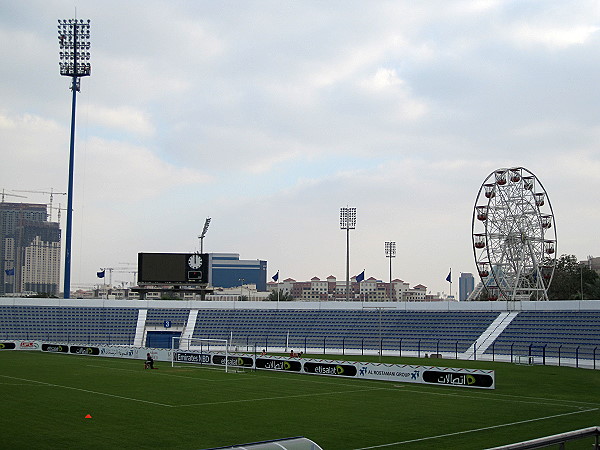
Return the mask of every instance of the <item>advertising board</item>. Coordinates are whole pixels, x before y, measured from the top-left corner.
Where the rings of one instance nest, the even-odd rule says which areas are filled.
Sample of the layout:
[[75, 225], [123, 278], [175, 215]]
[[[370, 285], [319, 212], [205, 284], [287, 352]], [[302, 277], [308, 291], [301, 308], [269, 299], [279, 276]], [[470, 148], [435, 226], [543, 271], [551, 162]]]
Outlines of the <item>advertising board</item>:
[[[260, 370], [282, 371], [347, 378], [353, 378], [411, 383], [430, 384], [470, 388], [495, 389], [495, 374], [493, 370], [470, 369], [427, 366], [355, 362], [281, 357], [275, 356], [257, 356], [244, 354], [236, 355], [229, 354], [226, 361], [229, 366], [244, 367], [253, 367]], [[211, 352], [200, 353], [192, 351], [184, 352], [174, 351], [174, 361], [202, 364], [225, 365], [225, 355]]]
[[4, 349], [5, 350], [13, 350], [40, 351], [41, 342], [34, 340], [15, 340], [11, 341], [0, 342], [0, 350]]
[[281, 357], [277, 356], [258, 356], [251, 354], [233, 354], [225, 355], [219, 352], [175, 351], [168, 349], [155, 349], [127, 346], [86, 346], [55, 343], [45, 343], [38, 341], [13, 341], [11, 342], [0, 342], [0, 349], [19, 349], [40, 350], [46, 352], [93, 356], [113, 357], [131, 359], [145, 359], [148, 352], [155, 361], [172, 361], [196, 364], [221, 365], [277, 371], [292, 372], [344, 378], [352, 378], [410, 383], [430, 384], [468, 388], [495, 389], [495, 372], [491, 370], [455, 368], [413, 365], [389, 364]]

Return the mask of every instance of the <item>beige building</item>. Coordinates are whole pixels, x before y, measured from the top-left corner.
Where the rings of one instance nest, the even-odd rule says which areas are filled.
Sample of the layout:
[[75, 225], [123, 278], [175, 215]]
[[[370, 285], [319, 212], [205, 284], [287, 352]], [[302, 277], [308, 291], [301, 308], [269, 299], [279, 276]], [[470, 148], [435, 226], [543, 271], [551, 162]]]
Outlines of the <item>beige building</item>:
[[[420, 285], [410, 288], [409, 283], [399, 279], [392, 280], [391, 284], [371, 277], [358, 283], [354, 276], [350, 283], [350, 292], [349, 296], [351, 301], [375, 302], [388, 301], [424, 301], [427, 287]], [[330, 276], [323, 280], [315, 276], [309, 281], [297, 281], [291, 278], [286, 279], [279, 283], [268, 282], [268, 291], [280, 290], [291, 295], [294, 299], [304, 301], [346, 301], [346, 280], [337, 280], [334, 276]]]
[[600, 257], [596, 257], [588, 256], [587, 264], [590, 269], [593, 270], [600, 275]]

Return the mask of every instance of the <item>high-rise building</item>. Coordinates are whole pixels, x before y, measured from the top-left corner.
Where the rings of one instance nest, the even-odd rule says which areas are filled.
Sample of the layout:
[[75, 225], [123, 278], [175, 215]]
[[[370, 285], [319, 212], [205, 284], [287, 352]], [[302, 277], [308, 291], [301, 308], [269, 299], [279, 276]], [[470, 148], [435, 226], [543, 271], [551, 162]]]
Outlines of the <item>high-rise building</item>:
[[0, 202], [0, 269], [0, 294], [21, 294], [27, 292], [52, 295], [57, 295], [59, 291], [60, 277], [60, 256], [61, 252], [59, 223], [47, 222], [47, 208], [45, 204], [12, 203]]
[[469, 296], [474, 289], [474, 278], [472, 273], [462, 272], [459, 278], [459, 301], [466, 301]]

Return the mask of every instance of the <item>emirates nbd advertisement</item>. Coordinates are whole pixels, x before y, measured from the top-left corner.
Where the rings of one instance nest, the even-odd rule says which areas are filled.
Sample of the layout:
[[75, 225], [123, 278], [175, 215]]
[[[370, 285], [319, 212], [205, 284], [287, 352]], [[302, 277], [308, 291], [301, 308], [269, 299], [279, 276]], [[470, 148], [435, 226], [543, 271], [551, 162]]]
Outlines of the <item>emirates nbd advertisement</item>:
[[193, 352], [175, 352], [173, 355], [173, 360], [177, 362], [183, 362], [201, 364], [211, 364], [211, 355], [207, 353], [206, 354]]

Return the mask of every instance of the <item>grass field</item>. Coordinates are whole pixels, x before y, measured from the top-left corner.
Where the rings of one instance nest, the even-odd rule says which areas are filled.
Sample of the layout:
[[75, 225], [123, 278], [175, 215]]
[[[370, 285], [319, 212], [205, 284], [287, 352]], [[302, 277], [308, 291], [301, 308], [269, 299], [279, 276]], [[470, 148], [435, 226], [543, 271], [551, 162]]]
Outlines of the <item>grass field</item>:
[[[443, 360], [443, 366], [490, 369], [496, 370], [496, 390], [488, 390], [383, 382], [261, 371], [235, 373], [203, 368], [171, 368], [169, 363], [157, 363], [158, 370], [143, 370], [143, 361], [20, 351], [1, 351], [0, 356], [0, 448], [24, 449], [61, 448], [103, 449], [108, 448], [162, 448], [201, 449], [295, 436], [306, 436], [326, 449], [481, 449], [600, 424], [600, 371], [544, 366], [521, 366], [502, 363]], [[385, 358], [388, 363], [423, 364], [428, 361], [411, 358]], [[591, 448], [592, 440], [569, 444], [568, 448]]]

